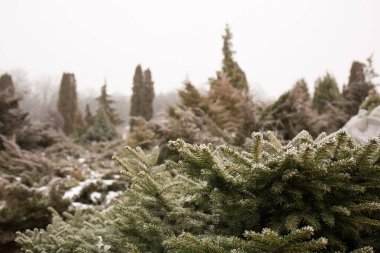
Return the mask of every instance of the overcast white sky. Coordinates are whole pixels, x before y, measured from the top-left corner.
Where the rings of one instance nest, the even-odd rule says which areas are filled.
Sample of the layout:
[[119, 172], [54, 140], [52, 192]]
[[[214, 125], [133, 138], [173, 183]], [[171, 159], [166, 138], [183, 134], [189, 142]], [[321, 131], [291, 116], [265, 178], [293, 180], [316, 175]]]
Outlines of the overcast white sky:
[[222, 58], [222, 36], [226, 22], [230, 24], [234, 36], [233, 41], [237, 60], [247, 75], [251, 88], [261, 86], [269, 96], [274, 97], [289, 89], [297, 79], [304, 77], [312, 88], [317, 77], [329, 71], [336, 77], [340, 85], [346, 82], [352, 60], [364, 60], [374, 52], [374, 66], [380, 73], [380, 1], [368, 0], [263, 1], [249, 1], [193, 0], [189, 1], [167, 0], [138, 1], [52, 0], [0, 0], [0, 71], [9, 71], [16, 68], [24, 69], [32, 80], [42, 76], [49, 75], [58, 83], [62, 72], [74, 72], [80, 90], [100, 88], [106, 77], [112, 92], [130, 93], [134, 70], [137, 64], [151, 68], [157, 91], [167, 91], [182, 87], [182, 82], [187, 76], [195, 85], [207, 88], [207, 79], [213, 76], [220, 67]]

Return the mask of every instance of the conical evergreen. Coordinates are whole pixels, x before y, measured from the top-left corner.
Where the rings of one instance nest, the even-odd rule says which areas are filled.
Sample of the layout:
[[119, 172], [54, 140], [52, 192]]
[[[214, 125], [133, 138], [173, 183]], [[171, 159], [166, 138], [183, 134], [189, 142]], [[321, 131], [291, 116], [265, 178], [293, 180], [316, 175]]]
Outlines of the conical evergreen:
[[184, 89], [178, 90], [178, 94], [180, 98], [180, 106], [188, 108], [199, 108], [203, 107], [203, 101], [202, 97], [200, 93], [194, 85], [189, 81], [185, 81], [184, 84], [185, 85]]
[[114, 126], [108, 117], [104, 109], [100, 107], [95, 118], [94, 124], [89, 128], [87, 130], [79, 139], [79, 142], [83, 144], [87, 144], [93, 142], [99, 142], [110, 141], [116, 138], [118, 135], [114, 127]]
[[86, 104], [85, 116], [85, 120], [87, 127], [89, 127], [93, 125], [94, 123], [95, 118], [92, 114], [89, 104]]
[[[134, 77], [132, 90], [133, 92], [131, 99], [131, 103], [130, 116], [135, 117], [139, 116], [143, 118], [148, 121], [153, 117], [153, 102], [155, 94], [154, 89], [151, 72], [148, 68], [144, 73], [140, 64], [136, 68]], [[130, 123], [132, 130], [133, 126], [133, 118]]]
[[365, 70], [366, 66], [362, 63], [354, 61], [351, 67], [349, 79], [347, 86], [343, 86], [343, 94], [344, 102], [343, 107], [345, 111], [350, 117], [357, 114], [360, 106], [368, 95], [371, 89], [373, 89], [373, 84], [366, 80]]
[[340, 103], [341, 101], [341, 95], [336, 81], [334, 77], [328, 73], [322, 78], [320, 78], [316, 81], [315, 86], [314, 94], [312, 102], [312, 105], [313, 109], [317, 110], [319, 114], [326, 112], [328, 105], [336, 105]]
[[131, 102], [130, 116], [136, 117], [142, 115], [142, 111], [143, 103], [142, 98], [143, 100], [143, 93], [142, 88], [144, 79], [143, 72], [141, 66], [142, 65], [138, 65], [135, 70], [135, 74], [134, 74], [132, 91]]
[[107, 116], [112, 124], [115, 126], [119, 125], [119, 124], [123, 123], [119, 116], [115, 111], [115, 109], [111, 106], [114, 101], [110, 99], [110, 95], [107, 92], [107, 85], [106, 83], [102, 86], [101, 90], [101, 94], [97, 99], [99, 108], [101, 108]]
[[236, 88], [240, 90], [248, 90], [249, 88], [246, 77], [244, 71], [240, 68], [239, 64], [235, 61], [233, 56], [235, 52], [232, 49], [232, 34], [228, 25], [227, 25], [225, 29], [225, 34], [223, 37], [223, 56], [224, 56], [222, 64], [222, 72], [224, 72], [230, 80], [231, 84]]
[[152, 119], [153, 115], [153, 103], [155, 95], [151, 72], [149, 68], [148, 69], [144, 71], [144, 98], [145, 106], [141, 109], [143, 109], [143, 114], [142, 116], [147, 120], [148, 120]]
[[79, 109], [76, 88], [76, 80], [74, 74], [68, 73], [64, 73], [61, 81], [57, 106], [59, 112], [62, 116], [64, 120], [64, 124], [63, 131], [68, 135], [76, 135], [80, 134], [83, 130], [84, 126], [84, 122], [81, 113]]
[[16, 93], [11, 76], [7, 74], [5, 74], [0, 77], [0, 134], [10, 137], [14, 135], [16, 131], [22, 127], [26, 124], [26, 118], [28, 114], [23, 112], [19, 107], [19, 101], [21, 100], [21, 96]]
[[265, 108], [261, 114], [260, 123], [262, 130], [269, 130], [273, 131], [282, 139], [289, 140], [295, 137], [297, 133], [303, 130], [307, 130], [313, 133], [314, 121], [316, 118], [311, 109], [311, 101], [306, 82], [302, 79], [297, 81], [291, 90], [282, 95], [272, 104]]

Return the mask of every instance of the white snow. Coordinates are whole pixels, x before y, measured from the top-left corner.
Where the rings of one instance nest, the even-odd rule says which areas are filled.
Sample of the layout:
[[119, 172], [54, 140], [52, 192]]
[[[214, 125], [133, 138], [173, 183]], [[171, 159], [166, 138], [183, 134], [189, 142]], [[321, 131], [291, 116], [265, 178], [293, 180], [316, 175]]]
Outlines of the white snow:
[[113, 199], [121, 195], [122, 193], [121, 191], [115, 192], [116, 191], [111, 191], [106, 195], [105, 199], [105, 203], [107, 206], [110, 202], [111, 204], [112, 199]]
[[91, 201], [95, 204], [99, 202], [100, 199], [101, 201], [101, 193], [97, 192], [92, 192], [94, 193], [91, 193], [90, 197]]
[[78, 186], [72, 188], [66, 192], [65, 193], [63, 197], [63, 199], [66, 199], [73, 200], [77, 197], [79, 196], [83, 189], [91, 184], [95, 183], [98, 181], [95, 179], [87, 179], [87, 180], [80, 182]]
[[71, 208], [72, 207], [75, 209], [80, 210], [89, 209], [93, 208], [93, 205], [84, 204], [79, 202], [74, 202], [71, 204]]
[[100, 181], [105, 185], [108, 186], [112, 185], [114, 182], [114, 180], [104, 180]]

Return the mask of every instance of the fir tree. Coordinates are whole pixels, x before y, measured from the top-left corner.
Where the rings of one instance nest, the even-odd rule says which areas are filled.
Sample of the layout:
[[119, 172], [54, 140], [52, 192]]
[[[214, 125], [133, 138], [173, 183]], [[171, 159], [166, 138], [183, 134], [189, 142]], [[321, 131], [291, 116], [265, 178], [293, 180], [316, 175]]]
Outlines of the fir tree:
[[5, 74], [0, 77], [0, 134], [10, 137], [14, 136], [16, 130], [21, 129], [26, 122], [26, 118], [28, 114], [23, 112], [22, 111], [19, 106], [19, 102], [21, 98], [16, 92], [11, 75]]
[[337, 84], [335, 78], [328, 73], [322, 78], [320, 78], [316, 81], [315, 86], [314, 94], [312, 102], [312, 105], [313, 109], [317, 110], [319, 114], [326, 112], [328, 106], [326, 106], [330, 104], [332, 105], [337, 104], [341, 102], [341, 95]]
[[148, 156], [140, 149], [125, 148], [122, 153], [114, 157], [123, 174], [131, 183], [124, 200], [105, 212], [94, 212], [88, 215], [80, 214], [66, 215], [66, 222], [55, 213], [52, 225], [45, 230], [28, 231], [18, 236], [17, 242], [21, 244], [24, 250], [36, 253], [49, 252], [114, 252], [240, 252], [244, 253], [275, 252], [346, 252], [350, 251], [372, 253], [380, 248], [378, 240], [380, 221], [379, 183], [380, 177], [380, 140], [376, 138], [363, 145], [359, 145], [342, 130], [331, 135], [322, 134], [315, 140], [306, 132], [302, 132], [284, 147], [270, 132], [266, 137], [259, 133], [252, 134], [251, 152], [239, 152], [227, 146], [191, 145], [179, 140], [170, 143], [170, 147], [179, 153], [181, 161], [156, 166], [159, 152], [157, 147]]
[[225, 34], [223, 37], [223, 56], [224, 56], [222, 64], [222, 72], [224, 72], [230, 80], [231, 84], [236, 88], [240, 90], [248, 90], [249, 87], [246, 78], [245, 74], [236, 61], [235, 61], [233, 56], [235, 52], [232, 49], [232, 34], [228, 25], [227, 25], [225, 29]]
[[76, 88], [76, 80], [74, 74], [64, 73], [61, 81], [58, 100], [57, 106], [59, 112], [62, 116], [64, 120], [64, 124], [63, 131], [68, 135], [78, 135], [83, 130], [84, 126], [84, 122], [81, 113], [79, 109]]
[[100, 107], [97, 112], [94, 123], [91, 127], [87, 129], [85, 133], [80, 136], [79, 142], [83, 144], [87, 144], [93, 142], [99, 142], [110, 141], [116, 138], [118, 135], [114, 127], [114, 126], [108, 117], [106, 112], [105, 111], [102, 107]]
[[115, 126], [116, 126], [122, 123], [123, 122], [115, 111], [115, 109], [111, 106], [114, 101], [110, 99], [110, 95], [107, 92], [107, 84], [104, 84], [101, 89], [101, 94], [97, 99], [99, 108], [104, 111], [107, 116], [112, 124]]
[[366, 65], [362, 63], [356, 61], [352, 63], [349, 79], [347, 86], [343, 86], [343, 97], [344, 99], [343, 108], [350, 117], [356, 115], [360, 106], [368, 95], [370, 90], [373, 88], [373, 83], [366, 81], [366, 72], [365, 74]]

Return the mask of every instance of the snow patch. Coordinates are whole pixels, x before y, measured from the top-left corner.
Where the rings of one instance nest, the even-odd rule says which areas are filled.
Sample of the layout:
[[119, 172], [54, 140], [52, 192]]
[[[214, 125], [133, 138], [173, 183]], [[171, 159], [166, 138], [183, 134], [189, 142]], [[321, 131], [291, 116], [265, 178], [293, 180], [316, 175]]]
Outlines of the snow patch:
[[79, 210], [92, 209], [93, 207], [93, 205], [85, 204], [78, 202], [74, 202], [71, 204], [71, 208], [72, 206], [75, 210]]
[[63, 197], [63, 199], [73, 200], [78, 197], [80, 196], [80, 194], [84, 188], [92, 184], [94, 184], [98, 181], [95, 179], [87, 179], [87, 180], [80, 182], [78, 186], [72, 188], [66, 192], [65, 193]]
[[122, 192], [121, 191], [115, 192], [116, 191], [112, 191], [108, 192], [108, 193], [105, 198], [105, 204], [107, 205], [111, 203], [112, 199], [116, 198], [122, 194]]
[[101, 193], [97, 192], [93, 192], [92, 194], [91, 192], [90, 198], [92, 202], [96, 204], [97, 203], [101, 200], [101, 195], [102, 197]]

